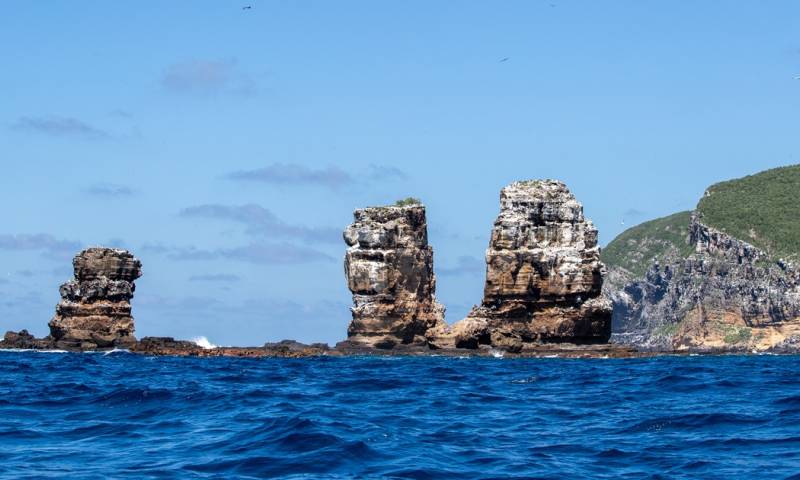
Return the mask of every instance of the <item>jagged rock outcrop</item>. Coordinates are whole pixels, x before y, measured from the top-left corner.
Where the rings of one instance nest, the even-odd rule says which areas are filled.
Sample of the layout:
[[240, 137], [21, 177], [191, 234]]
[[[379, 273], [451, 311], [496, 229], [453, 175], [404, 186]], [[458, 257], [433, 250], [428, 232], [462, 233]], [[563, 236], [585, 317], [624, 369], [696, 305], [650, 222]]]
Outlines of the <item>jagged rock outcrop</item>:
[[466, 319], [448, 328], [435, 330], [429, 333], [431, 343], [440, 347], [475, 348], [480, 345], [490, 345], [514, 352], [523, 349], [526, 344], [554, 342], [587, 343], [605, 343], [610, 335], [611, 303], [600, 296], [605, 268], [599, 259], [598, 234], [593, 224], [584, 218], [582, 206], [562, 182], [551, 180], [534, 180], [514, 183], [502, 189], [500, 197], [501, 211], [495, 222], [486, 256], [487, 272], [482, 304], [471, 311]]
[[51, 337], [57, 348], [89, 350], [97, 348], [130, 347], [136, 342], [130, 301], [133, 297], [135, 286], [134, 281], [141, 276], [141, 262], [126, 250], [96, 247], [87, 249], [79, 253], [73, 260], [74, 278], [63, 284], [60, 288], [61, 300], [56, 308], [56, 314], [49, 323]]
[[766, 253], [750, 244], [703, 224], [700, 218], [694, 215], [687, 229], [687, 240], [695, 249], [686, 259], [673, 254], [654, 262], [643, 279], [632, 279], [630, 274], [621, 269], [614, 269], [605, 290], [614, 303], [613, 325], [613, 341], [647, 349], [660, 350], [796, 350], [800, 344], [800, 272], [785, 262], [771, 260]]
[[18, 332], [8, 331], [0, 342], [0, 348], [5, 349], [22, 349], [45, 350], [55, 348], [55, 345], [51, 337], [37, 338], [24, 329]]
[[444, 309], [435, 299], [435, 276], [433, 270], [433, 250], [428, 244], [425, 206], [414, 205], [363, 208], [354, 212], [354, 223], [347, 227], [344, 233], [344, 239], [348, 246], [344, 262], [347, 284], [353, 295], [352, 320], [348, 328], [347, 345], [387, 349], [403, 345], [426, 345], [425, 333], [430, 329], [444, 324]]

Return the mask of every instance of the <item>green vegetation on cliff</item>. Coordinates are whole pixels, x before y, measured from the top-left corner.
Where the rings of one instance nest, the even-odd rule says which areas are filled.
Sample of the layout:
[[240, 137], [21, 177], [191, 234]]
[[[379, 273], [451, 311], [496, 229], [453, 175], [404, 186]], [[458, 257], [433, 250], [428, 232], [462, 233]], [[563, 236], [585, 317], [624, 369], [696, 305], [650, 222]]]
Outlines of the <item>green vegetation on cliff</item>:
[[[749, 176], [712, 185], [698, 204], [696, 211], [702, 223], [762, 249], [775, 259], [781, 258], [794, 262], [800, 261], [800, 164], [768, 170]], [[636, 277], [642, 277], [654, 259], [661, 260], [668, 256], [688, 257], [694, 249], [686, 242], [692, 212], [681, 212], [670, 216], [652, 220], [626, 230], [607, 245], [600, 258], [607, 266], [622, 268], [630, 272]]]
[[773, 258], [781, 258], [795, 262], [800, 260], [800, 165], [796, 165], [773, 169], [738, 179], [722, 182], [711, 186], [699, 203], [697, 208], [701, 222], [751, 244], [767, 252]]
[[601, 260], [610, 267], [620, 267], [627, 270], [637, 277], [642, 277], [646, 271], [652, 264], [653, 259], [661, 259], [668, 255], [685, 258], [692, 253], [693, 249], [687, 242], [688, 230], [691, 218], [691, 212], [686, 211], [646, 222], [631, 228], [622, 233], [613, 240], [602, 250]]

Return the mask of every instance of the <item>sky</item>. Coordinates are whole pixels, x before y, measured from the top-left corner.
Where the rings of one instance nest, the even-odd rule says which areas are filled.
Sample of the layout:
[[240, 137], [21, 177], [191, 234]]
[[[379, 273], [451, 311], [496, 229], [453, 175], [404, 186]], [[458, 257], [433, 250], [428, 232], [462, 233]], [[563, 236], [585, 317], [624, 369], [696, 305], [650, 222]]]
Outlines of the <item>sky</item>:
[[342, 229], [352, 221], [352, 210], [415, 195], [425, 202], [437, 278], [437, 294], [452, 324], [482, 299], [485, 253], [502, 186], [520, 179], [553, 178], [565, 181], [599, 229], [602, 246], [635, 223], [692, 208], [709, 184], [800, 161], [800, 3], [791, 1], [710, 2], [536, 0], [492, 2], [247, 0], [99, 2], [7, 0], [0, 21], [0, 331], [24, 329], [43, 336], [59, 299], [58, 286], [71, 277], [71, 257], [86, 246], [104, 245], [129, 249], [144, 263], [133, 304], [137, 336], [205, 337], [221, 345], [257, 345], [286, 338], [333, 343], [345, 338], [351, 300], [344, 278]]

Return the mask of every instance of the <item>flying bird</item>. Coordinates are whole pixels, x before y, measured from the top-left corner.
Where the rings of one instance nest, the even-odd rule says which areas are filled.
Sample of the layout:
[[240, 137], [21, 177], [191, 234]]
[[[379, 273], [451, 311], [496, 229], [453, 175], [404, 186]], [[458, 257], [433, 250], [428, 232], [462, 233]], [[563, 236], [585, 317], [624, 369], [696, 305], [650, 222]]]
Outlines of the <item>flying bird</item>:
[[500, 60], [499, 59], [499, 63], [501, 63], [505, 62], [509, 60], [509, 57], [505, 57]]
[[247, 10], [252, 9], [252, 6], [250, 5], [246, 5], [248, 6], [244, 6], [243, 5], [242, 10]]

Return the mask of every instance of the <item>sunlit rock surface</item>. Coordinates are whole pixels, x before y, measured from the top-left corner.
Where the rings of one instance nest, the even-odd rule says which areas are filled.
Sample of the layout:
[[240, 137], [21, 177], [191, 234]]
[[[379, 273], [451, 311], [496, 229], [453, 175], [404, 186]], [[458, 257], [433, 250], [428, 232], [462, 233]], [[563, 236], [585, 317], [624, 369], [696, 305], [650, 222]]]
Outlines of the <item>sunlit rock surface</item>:
[[444, 309], [435, 299], [436, 280], [433, 270], [433, 250], [428, 244], [425, 206], [417, 205], [374, 207], [355, 210], [353, 223], [344, 231], [344, 239], [348, 246], [344, 263], [346, 280], [353, 297], [352, 320], [349, 326], [347, 345], [387, 349], [403, 345], [426, 345], [425, 333], [430, 329], [444, 325]]
[[598, 232], [592, 223], [584, 218], [582, 206], [562, 182], [551, 180], [533, 180], [514, 183], [502, 189], [500, 197], [501, 210], [495, 222], [486, 256], [487, 269], [484, 296], [480, 306], [473, 309], [466, 319], [446, 329], [431, 332], [429, 341], [439, 348], [456, 347], [475, 348], [480, 345], [489, 345], [511, 351], [520, 351], [525, 345], [555, 342], [584, 343], [601, 343], [609, 340], [611, 321], [611, 303], [600, 296], [605, 268], [599, 259]]

